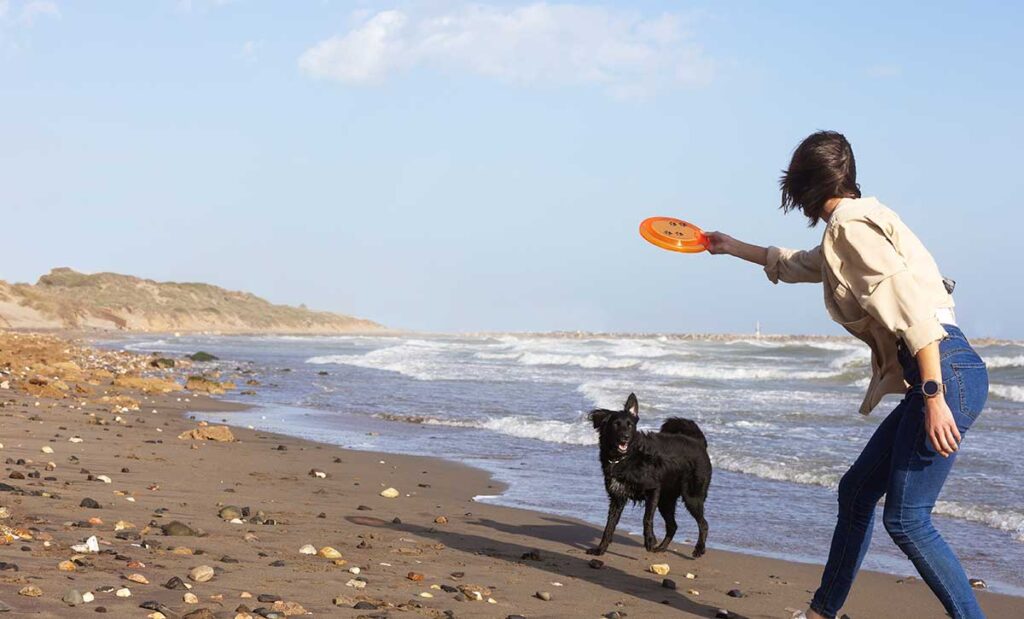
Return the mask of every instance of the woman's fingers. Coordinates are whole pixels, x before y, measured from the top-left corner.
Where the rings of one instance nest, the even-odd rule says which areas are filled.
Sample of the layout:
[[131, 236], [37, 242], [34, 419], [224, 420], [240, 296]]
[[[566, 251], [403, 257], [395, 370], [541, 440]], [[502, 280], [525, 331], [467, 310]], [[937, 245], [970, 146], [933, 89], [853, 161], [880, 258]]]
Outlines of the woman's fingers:
[[948, 444], [953, 452], [957, 451], [959, 443], [958, 431], [955, 425], [950, 425], [945, 428], [947, 444]]
[[950, 453], [948, 447], [945, 443], [945, 439], [942, 432], [938, 427], [931, 432], [930, 439], [935, 450], [935, 451], [944, 457], [948, 457], [949, 453]]

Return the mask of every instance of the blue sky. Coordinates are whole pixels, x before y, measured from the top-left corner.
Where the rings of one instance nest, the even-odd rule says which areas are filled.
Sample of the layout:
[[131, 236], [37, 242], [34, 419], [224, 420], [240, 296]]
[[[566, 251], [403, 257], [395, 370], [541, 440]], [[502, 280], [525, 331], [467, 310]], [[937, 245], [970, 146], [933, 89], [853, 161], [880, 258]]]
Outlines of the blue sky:
[[362, 315], [400, 328], [453, 331], [489, 330], [750, 331], [758, 319], [767, 332], [838, 333], [825, 314], [819, 286], [771, 286], [757, 268], [724, 257], [675, 255], [644, 244], [636, 226], [647, 215], [675, 215], [762, 245], [813, 246], [821, 236], [799, 217], [778, 212], [777, 176], [800, 138], [821, 127], [841, 130], [855, 146], [862, 188], [897, 210], [931, 248], [944, 272], [956, 280], [961, 322], [971, 334], [1024, 338], [1021, 235], [1022, 47], [1019, 36], [1024, 10], [1014, 3], [629, 2], [565, 3], [156, 1], [87, 3], [0, 0], [0, 279], [31, 282], [54, 266], [129, 273], [162, 280], [206, 281], [283, 302]]

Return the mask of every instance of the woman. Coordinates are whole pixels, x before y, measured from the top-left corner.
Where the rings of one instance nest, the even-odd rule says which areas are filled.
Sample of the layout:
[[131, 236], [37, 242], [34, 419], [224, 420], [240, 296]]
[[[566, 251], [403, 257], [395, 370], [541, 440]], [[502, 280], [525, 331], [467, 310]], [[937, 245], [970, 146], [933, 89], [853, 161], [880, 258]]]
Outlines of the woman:
[[930, 253], [897, 215], [874, 198], [861, 198], [852, 148], [844, 136], [835, 132], [817, 132], [802, 141], [781, 181], [783, 211], [801, 210], [813, 228], [821, 219], [826, 222], [821, 245], [805, 252], [746, 244], [719, 232], [709, 234], [711, 254], [730, 254], [762, 266], [771, 282], [822, 282], [829, 315], [871, 348], [872, 377], [860, 412], [868, 415], [886, 393], [905, 394], [894, 410], [884, 419], [838, 486], [839, 514], [821, 584], [814, 595], [806, 617], [833, 619], [842, 607], [870, 543], [876, 504], [885, 495], [883, 522], [887, 530], [953, 618], [984, 617], [958, 558], [931, 524], [931, 510], [953, 464], [962, 438], [984, 407], [988, 391], [987, 368], [956, 324], [951, 294]]

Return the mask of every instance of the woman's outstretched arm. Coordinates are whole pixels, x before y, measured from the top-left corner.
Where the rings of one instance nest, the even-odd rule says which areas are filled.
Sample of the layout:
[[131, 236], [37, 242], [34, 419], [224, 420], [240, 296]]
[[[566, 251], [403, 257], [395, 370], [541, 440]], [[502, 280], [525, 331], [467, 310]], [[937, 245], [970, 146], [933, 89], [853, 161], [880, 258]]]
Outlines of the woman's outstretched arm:
[[768, 248], [746, 243], [720, 232], [710, 232], [706, 234], [709, 241], [708, 251], [713, 254], [726, 254], [734, 256], [764, 267], [767, 263]]
[[772, 247], [764, 247], [740, 241], [720, 232], [711, 232], [707, 234], [709, 242], [708, 251], [713, 254], [727, 254], [764, 267], [765, 273], [773, 283], [783, 282], [790, 283], [821, 283], [822, 254], [820, 246], [804, 251], [797, 251]]

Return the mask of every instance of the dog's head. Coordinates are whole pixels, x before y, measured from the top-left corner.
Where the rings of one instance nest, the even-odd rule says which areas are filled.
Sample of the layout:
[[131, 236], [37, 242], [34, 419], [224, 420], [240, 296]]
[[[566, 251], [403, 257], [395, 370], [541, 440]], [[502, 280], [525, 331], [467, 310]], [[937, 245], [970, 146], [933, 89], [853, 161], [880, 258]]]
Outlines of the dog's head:
[[631, 393], [625, 403], [623, 410], [615, 411], [600, 409], [592, 411], [589, 415], [595, 429], [599, 431], [601, 447], [603, 451], [621, 454], [627, 453], [636, 433], [636, 428], [638, 417], [638, 402], [635, 394]]

